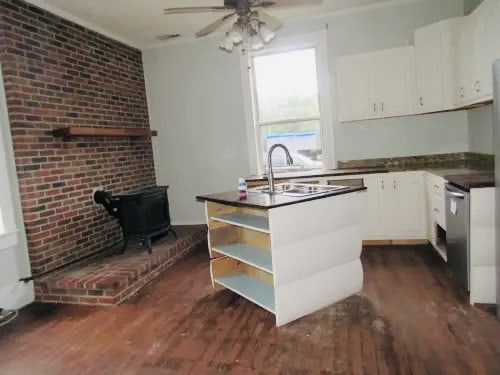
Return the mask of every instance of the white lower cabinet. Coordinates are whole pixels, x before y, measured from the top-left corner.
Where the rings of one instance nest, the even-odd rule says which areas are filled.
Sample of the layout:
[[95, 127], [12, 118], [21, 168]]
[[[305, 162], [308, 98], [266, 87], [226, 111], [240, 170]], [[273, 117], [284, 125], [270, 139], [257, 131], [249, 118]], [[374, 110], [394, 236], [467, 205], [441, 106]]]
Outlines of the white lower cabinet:
[[389, 189], [386, 190], [389, 195], [390, 216], [391, 238], [396, 239], [425, 239], [426, 237], [424, 196], [423, 191], [423, 172], [418, 171], [412, 172], [389, 173], [390, 181]]
[[[363, 240], [423, 240], [427, 239], [423, 181], [423, 171], [397, 172], [365, 175], [359, 176], [348, 176], [352, 179], [362, 178], [367, 190], [359, 193], [362, 197], [361, 235]], [[337, 178], [337, 180], [346, 179], [345, 176]], [[329, 178], [332, 183], [336, 178]]]
[[435, 175], [426, 171], [424, 175], [425, 185], [425, 212], [427, 224], [427, 237], [429, 241], [444, 260], [447, 261], [446, 250], [446, 240], [445, 236], [446, 226], [446, 219], [444, 189], [445, 181], [443, 177]]
[[470, 270], [470, 303], [496, 303], [496, 273], [495, 266], [496, 262], [495, 245], [495, 188], [483, 188], [471, 189], [470, 194]]

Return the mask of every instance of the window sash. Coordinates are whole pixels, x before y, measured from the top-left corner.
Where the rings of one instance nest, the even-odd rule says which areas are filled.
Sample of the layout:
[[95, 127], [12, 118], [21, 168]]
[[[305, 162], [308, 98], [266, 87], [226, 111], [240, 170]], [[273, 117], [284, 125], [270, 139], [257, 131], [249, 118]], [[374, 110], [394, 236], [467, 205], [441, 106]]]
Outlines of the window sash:
[[323, 155], [323, 168], [337, 168], [335, 155], [333, 135], [334, 131], [334, 120], [330, 86], [331, 84], [330, 69], [328, 63], [328, 51], [327, 30], [322, 30], [305, 34], [285, 37], [276, 40], [269, 46], [262, 50], [240, 55], [240, 62], [244, 102], [245, 118], [250, 169], [253, 173], [262, 174], [265, 170], [261, 142], [261, 128], [267, 123], [259, 121], [258, 110], [255, 92], [256, 88], [253, 64], [253, 58], [257, 56], [314, 48], [316, 53], [316, 60], [318, 87], [319, 117], [321, 140], [321, 147]]

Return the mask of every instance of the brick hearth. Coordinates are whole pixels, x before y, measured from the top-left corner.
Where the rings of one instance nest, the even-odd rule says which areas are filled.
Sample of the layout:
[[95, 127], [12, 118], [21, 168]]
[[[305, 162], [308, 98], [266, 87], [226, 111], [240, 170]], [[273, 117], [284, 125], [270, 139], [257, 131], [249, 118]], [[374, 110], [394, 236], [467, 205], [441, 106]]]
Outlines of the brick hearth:
[[50, 274], [35, 281], [36, 299], [41, 302], [115, 306], [121, 303], [135, 294], [148, 283], [191, 251], [206, 242], [206, 226], [183, 226], [174, 228], [180, 238], [176, 241], [172, 234], [153, 243], [153, 252], [150, 256], [145, 249], [138, 246], [128, 248], [124, 254], [120, 255], [106, 254], [86, 260], [54, 273]]

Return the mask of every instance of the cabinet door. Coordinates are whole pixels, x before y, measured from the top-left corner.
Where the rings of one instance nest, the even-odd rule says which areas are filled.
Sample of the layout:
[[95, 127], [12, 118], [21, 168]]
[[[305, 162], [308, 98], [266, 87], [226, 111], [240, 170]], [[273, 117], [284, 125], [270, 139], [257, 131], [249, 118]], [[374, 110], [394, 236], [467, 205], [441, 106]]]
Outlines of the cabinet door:
[[375, 96], [377, 97], [380, 108], [380, 117], [389, 117], [407, 115], [415, 113], [415, 56], [414, 47], [404, 47], [381, 51], [373, 54], [372, 80], [374, 89]]
[[373, 106], [372, 102], [374, 102], [371, 95], [370, 74], [370, 63], [368, 54], [344, 56], [337, 59], [337, 95], [339, 106], [339, 122], [345, 122], [373, 118], [377, 116], [377, 108]]
[[443, 72], [442, 55], [441, 32], [441, 25], [436, 23], [415, 31], [415, 46], [416, 68], [417, 113], [424, 113], [444, 109], [444, 97]]
[[466, 87], [470, 79], [470, 72], [469, 67], [471, 39], [468, 30], [471, 24], [467, 22], [467, 17], [463, 17], [455, 23], [453, 27], [453, 35], [452, 39], [454, 52], [455, 70], [455, 74], [454, 104], [459, 107], [466, 101]]
[[426, 218], [426, 222], [427, 238], [432, 245], [436, 246], [436, 241], [435, 224], [433, 206], [433, 186], [434, 184], [432, 176], [426, 173], [424, 177], [425, 183], [424, 187], [425, 189], [425, 196]]
[[471, 63], [469, 81], [466, 86], [466, 95], [467, 99], [472, 100], [482, 97], [488, 92], [492, 93], [492, 78], [488, 79], [490, 74], [492, 76], [490, 63], [488, 63], [488, 57], [486, 38], [487, 38], [484, 20], [484, 9], [478, 9], [470, 15], [468, 21], [470, 24], [469, 28], [471, 41], [469, 45], [469, 52], [471, 59]]
[[391, 179], [389, 188], [391, 191], [391, 226], [392, 238], [397, 239], [426, 239], [425, 212], [423, 181], [423, 172], [412, 172], [410, 173], [393, 173], [389, 175]]
[[389, 239], [387, 232], [386, 219], [387, 210], [386, 207], [386, 183], [384, 179], [386, 175], [363, 175], [364, 184], [367, 189], [366, 191], [359, 193], [362, 197], [362, 212], [361, 229], [362, 239], [367, 240]]
[[491, 98], [493, 93], [493, 83], [492, 66], [494, 61], [500, 57], [500, 1], [496, 0], [484, 0], [474, 13], [474, 38], [473, 42], [475, 45], [475, 64], [474, 85], [474, 97], [483, 99], [481, 101]]

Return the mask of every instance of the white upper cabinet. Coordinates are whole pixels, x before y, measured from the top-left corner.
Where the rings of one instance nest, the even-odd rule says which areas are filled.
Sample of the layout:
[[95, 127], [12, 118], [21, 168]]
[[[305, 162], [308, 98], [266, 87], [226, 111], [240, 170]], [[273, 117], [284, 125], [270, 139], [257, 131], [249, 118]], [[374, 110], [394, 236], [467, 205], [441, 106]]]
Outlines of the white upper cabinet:
[[500, 0], [484, 0], [482, 4], [472, 13], [457, 24], [453, 45], [455, 53], [455, 63], [457, 67], [455, 78], [455, 105], [459, 107], [492, 100], [492, 63], [500, 57]]
[[380, 117], [389, 117], [407, 115], [415, 113], [415, 51], [413, 46], [380, 51], [376, 53], [374, 60], [373, 81], [378, 101]]
[[338, 58], [336, 74], [339, 109], [339, 121], [344, 122], [443, 111], [492, 100], [493, 84], [492, 65], [495, 60], [500, 58], [500, 0], [483, 0], [476, 10], [468, 16], [444, 20], [415, 31], [415, 47], [405, 47], [347, 56]]
[[415, 31], [416, 81], [416, 113], [424, 113], [452, 109], [454, 106], [454, 92], [453, 75], [454, 77], [453, 60], [452, 37], [456, 23], [462, 19], [450, 19], [435, 23]]
[[344, 122], [385, 117], [400, 116], [414, 113], [415, 109], [414, 101], [415, 93], [415, 62], [414, 47], [404, 47], [356, 55], [344, 56], [337, 59], [337, 87], [339, 106], [339, 122]]
[[351, 121], [372, 118], [377, 110], [372, 107], [372, 90], [370, 68], [371, 62], [366, 53], [361, 55], [356, 55], [340, 57], [337, 61], [337, 72], [339, 111], [339, 118], [341, 122]]

